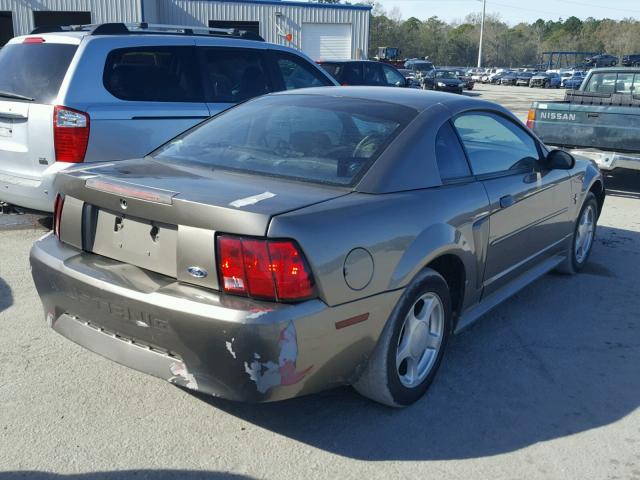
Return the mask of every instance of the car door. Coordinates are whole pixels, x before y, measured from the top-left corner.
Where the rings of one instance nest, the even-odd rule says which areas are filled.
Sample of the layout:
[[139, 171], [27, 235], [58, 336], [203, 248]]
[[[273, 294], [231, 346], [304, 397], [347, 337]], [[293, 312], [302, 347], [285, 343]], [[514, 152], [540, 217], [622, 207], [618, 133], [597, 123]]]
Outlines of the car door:
[[545, 150], [526, 129], [501, 113], [489, 111], [470, 111], [454, 118], [454, 125], [462, 141], [473, 173], [484, 184], [490, 203], [490, 236], [487, 249], [483, 286], [485, 295], [489, 295], [524, 273], [563, 249], [572, 227], [569, 214], [569, 203], [571, 199], [571, 188], [567, 171], [547, 169], [544, 159]]

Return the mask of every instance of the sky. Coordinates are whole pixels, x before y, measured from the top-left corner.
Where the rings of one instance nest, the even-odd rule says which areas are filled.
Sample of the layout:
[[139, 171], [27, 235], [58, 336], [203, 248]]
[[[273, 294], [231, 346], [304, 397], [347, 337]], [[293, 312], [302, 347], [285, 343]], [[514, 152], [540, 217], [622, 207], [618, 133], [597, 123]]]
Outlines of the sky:
[[[589, 17], [620, 19], [632, 17], [640, 20], [640, 0], [537, 0], [533, 1], [521, 0], [487, 0], [487, 13], [498, 14], [502, 20], [512, 25], [521, 22], [532, 22], [539, 18], [547, 20], [556, 20], [560, 17], [564, 19], [572, 15], [582, 19]], [[422, 20], [436, 15], [445, 21], [460, 20], [470, 13], [482, 11], [482, 0], [378, 0], [388, 12], [395, 7], [399, 9], [404, 19], [414, 16]]]

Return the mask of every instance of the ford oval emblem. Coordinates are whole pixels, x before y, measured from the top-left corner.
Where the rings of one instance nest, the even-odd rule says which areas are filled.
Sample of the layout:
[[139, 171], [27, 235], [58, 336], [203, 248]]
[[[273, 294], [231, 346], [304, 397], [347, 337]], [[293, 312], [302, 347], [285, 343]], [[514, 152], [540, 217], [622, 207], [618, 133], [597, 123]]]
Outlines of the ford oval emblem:
[[195, 266], [192, 266], [187, 268], [188, 273], [194, 277], [197, 278], [203, 278], [207, 277], [207, 271], [199, 267]]

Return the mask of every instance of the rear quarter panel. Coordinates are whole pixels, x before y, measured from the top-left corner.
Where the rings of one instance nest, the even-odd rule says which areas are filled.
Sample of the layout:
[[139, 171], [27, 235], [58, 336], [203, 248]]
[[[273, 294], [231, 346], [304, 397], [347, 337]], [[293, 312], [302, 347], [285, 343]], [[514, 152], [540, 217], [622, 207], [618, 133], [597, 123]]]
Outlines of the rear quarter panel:
[[[482, 220], [488, 215], [488, 200], [481, 183], [472, 182], [435, 188], [388, 194], [371, 194], [355, 193], [323, 203], [275, 217], [271, 222], [268, 233], [270, 237], [294, 238], [298, 241], [310, 264], [322, 299], [331, 306], [405, 287], [419, 271], [435, 258], [446, 253], [456, 254], [463, 262], [466, 272], [465, 303], [477, 300], [484, 260], [488, 223]], [[350, 288], [346, 281], [344, 272], [347, 255], [355, 248], [362, 248], [369, 252], [373, 260], [373, 273], [367, 285], [358, 291]]]

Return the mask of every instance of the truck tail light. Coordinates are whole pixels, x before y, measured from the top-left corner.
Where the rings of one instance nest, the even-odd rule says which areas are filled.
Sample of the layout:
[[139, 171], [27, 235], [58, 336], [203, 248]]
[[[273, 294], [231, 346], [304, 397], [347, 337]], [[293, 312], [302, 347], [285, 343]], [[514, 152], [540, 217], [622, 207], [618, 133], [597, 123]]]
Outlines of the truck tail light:
[[535, 111], [534, 109], [530, 109], [528, 112], [528, 114], [526, 124], [529, 129], [533, 130], [534, 125], [535, 121]]
[[313, 296], [315, 292], [313, 278], [301, 251], [293, 240], [273, 240], [246, 238], [225, 235], [217, 236], [218, 269], [221, 288], [228, 293], [275, 301], [295, 301], [307, 299]]
[[83, 162], [86, 152], [89, 138], [90, 124], [90, 119], [89, 114], [63, 106], [54, 106], [54, 141], [56, 161], [65, 162], [78, 163]]
[[58, 193], [56, 196], [54, 203], [53, 228], [53, 233], [60, 239], [60, 229], [62, 212], [64, 204], [64, 196]]

